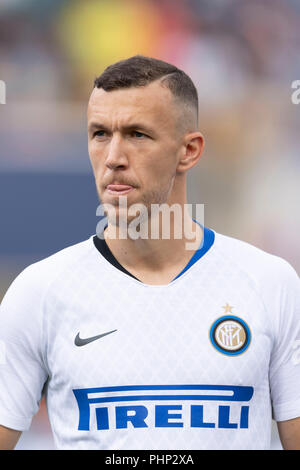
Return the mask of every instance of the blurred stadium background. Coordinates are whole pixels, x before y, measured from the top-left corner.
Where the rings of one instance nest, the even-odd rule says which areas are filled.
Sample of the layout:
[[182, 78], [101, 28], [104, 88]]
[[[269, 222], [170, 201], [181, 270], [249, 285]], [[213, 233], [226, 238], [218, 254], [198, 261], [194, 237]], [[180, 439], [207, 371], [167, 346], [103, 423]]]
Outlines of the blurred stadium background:
[[[67, 246], [87, 238], [95, 232], [97, 197], [87, 151], [86, 108], [93, 81], [110, 63], [140, 53], [172, 62], [190, 75], [198, 88], [200, 103], [200, 126], [206, 138], [205, 154], [198, 166], [190, 175], [189, 203], [205, 203], [205, 224], [217, 231], [246, 241], [287, 259], [300, 274], [299, 227], [299, 141], [300, 107], [291, 103], [291, 82], [300, 78], [300, 1], [294, 0], [143, 0], [0, 0], [0, 79], [6, 83], [6, 104], [0, 107], [0, 301], [13, 280], [24, 267]], [[54, 449], [45, 404], [42, 400], [41, 409], [34, 419], [30, 430], [21, 436], [17, 449]], [[280, 448], [275, 426], [271, 447]]]

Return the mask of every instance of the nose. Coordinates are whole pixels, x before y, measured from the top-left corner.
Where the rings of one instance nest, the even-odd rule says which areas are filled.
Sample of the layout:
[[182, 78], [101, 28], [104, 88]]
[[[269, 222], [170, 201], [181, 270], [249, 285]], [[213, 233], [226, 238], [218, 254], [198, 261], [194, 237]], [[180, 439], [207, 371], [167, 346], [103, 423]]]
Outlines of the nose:
[[125, 153], [124, 144], [122, 141], [122, 137], [118, 135], [113, 135], [108, 145], [107, 150], [107, 154], [105, 163], [108, 168], [113, 170], [116, 169], [123, 169], [128, 165], [128, 161]]

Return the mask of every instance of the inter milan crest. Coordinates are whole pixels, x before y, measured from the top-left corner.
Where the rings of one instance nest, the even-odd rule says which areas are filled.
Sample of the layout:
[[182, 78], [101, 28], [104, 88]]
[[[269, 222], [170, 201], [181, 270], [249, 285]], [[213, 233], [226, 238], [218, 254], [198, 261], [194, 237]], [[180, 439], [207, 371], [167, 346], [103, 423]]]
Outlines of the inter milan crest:
[[[238, 355], [244, 352], [249, 346], [251, 339], [251, 333], [249, 328], [245, 321], [234, 315], [224, 315], [216, 320], [210, 328], [210, 339], [214, 347], [220, 352], [227, 355]], [[232, 307], [227, 304], [225, 307], [225, 312], [231, 312]]]

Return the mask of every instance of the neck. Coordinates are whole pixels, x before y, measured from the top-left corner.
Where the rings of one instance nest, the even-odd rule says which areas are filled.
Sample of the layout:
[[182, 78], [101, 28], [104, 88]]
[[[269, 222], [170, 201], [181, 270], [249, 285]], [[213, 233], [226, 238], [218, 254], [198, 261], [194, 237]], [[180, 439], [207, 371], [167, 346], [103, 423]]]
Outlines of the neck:
[[155, 214], [143, 221], [130, 230], [130, 223], [125, 230], [108, 224], [104, 233], [105, 241], [115, 257], [120, 263], [130, 271], [164, 272], [168, 270], [184, 268], [187, 263], [201, 244], [203, 232], [199, 224], [193, 221], [187, 210], [186, 205], [177, 204], [178, 211], [174, 213], [172, 212]]

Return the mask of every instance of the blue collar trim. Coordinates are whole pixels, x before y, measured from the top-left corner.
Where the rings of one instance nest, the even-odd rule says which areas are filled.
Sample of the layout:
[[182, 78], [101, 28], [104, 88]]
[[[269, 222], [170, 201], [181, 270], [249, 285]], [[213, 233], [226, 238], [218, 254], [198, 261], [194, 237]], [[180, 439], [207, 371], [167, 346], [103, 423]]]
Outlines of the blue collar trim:
[[[179, 277], [184, 273], [194, 264], [207, 253], [214, 243], [215, 239], [215, 233], [211, 230], [199, 224], [203, 229], [204, 234], [203, 235], [203, 239], [201, 245], [198, 249], [194, 254], [188, 263], [185, 267], [173, 280], [173, 281]], [[195, 219], [193, 219], [193, 220], [198, 223]]]

